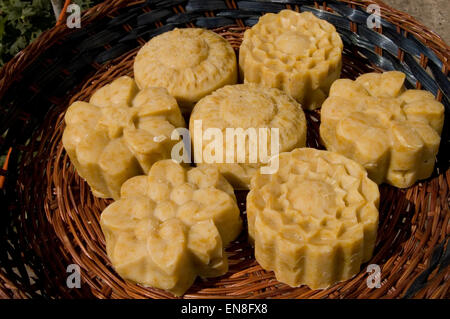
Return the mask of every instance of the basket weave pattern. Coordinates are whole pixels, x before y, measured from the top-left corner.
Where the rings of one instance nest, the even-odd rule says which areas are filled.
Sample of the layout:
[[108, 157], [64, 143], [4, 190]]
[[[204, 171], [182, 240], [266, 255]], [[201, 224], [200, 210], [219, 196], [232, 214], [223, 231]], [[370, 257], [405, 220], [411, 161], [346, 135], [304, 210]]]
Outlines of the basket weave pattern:
[[[343, 77], [354, 78], [365, 72], [396, 69], [407, 73], [408, 87], [426, 88], [445, 104], [447, 114], [436, 168], [432, 177], [404, 191], [385, 184], [381, 186], [380, 225], [374, 256], [368, 264], [378, 264], [381, 268], [381, 288], [368, 288], [366, 266], [353, 278], [324, 290], [311, 290], [306, 287], [292, 288], [277, 281], [272, 273], [262, 269], [255, 260], [245, 232], [227, 249], [231, 269], [226, 275], [204, 281], [198, 279], [183, 298], [388, 298], [410, 297], [442, 298], [449, 297], [450, 280], [449, 209], [450, 180], [449, 161], [444, 151], [450, 145], [448, 132], [450, 87], [448, 77], [450, 49], [439, 37], [406, 15], [376, 1], [332, 1], [318, 2], [306, 0], [264, 1], [199, 1], [171, 0], [130, 1], [118, 0], [105, 2], [85, 12], [80, 30], [70, 30], [61, 25], [49, 30], [0, 70], [0, 126], [3, 135], [0, 139], [2, 154], [13, 148], [8, 169], [0, 171], [6, 178], [0, 197], [4, 211], [0, 218], [0, 298], [54, 297], [77, 298], [173, 298], [172, 294], [156, 289], [144, 288], [121, 279], [113, 270], [106, 255], [104, 238], [99, 226], [99, 215], [110, 201], [93, 197], [88, 186], [76, 173], [63, 149], [61, 141], [64, 111], [75, 100], [88, 100], [94, 91], [121, 75], [132, 75], [133, 60], [139, 48], [153, 36], [177, 27], [206, 27], [224, 36], [237, 52], [245, 29], [254, 24], [260, 14], [288, 8], [299, 11], [309, 10], [334, 24], [345, 42]], [[377, 32], [367, 29], [365, 7], [372, 3], [378, 3], [382, 13], [382, 28]], [[308, 147], [321, 148], [318, 133], [320, 111], [308, 112]], [[71, 263], [80, 265], [83, 285], [78, 289], [66, 288], [67, 268]], [[237, 192], [239, 207], [245, 212], [245, 192]]]

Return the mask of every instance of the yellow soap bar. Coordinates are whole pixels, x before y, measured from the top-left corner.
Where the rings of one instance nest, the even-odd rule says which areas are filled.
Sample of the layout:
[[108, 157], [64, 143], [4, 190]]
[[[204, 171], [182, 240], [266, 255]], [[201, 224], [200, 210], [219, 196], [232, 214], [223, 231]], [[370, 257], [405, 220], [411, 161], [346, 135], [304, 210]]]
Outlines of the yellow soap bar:
[[237, 63], [234, 51], [230, 44], [222, 37], [213, 31], [197, 28], [185, 28], [183, 29], [175, 29], [157, 36], [153, 38], [139, 50], [134, 63], [134, 72], [137, 84], [141, 88], [156, 86], [166, 88], [177, 100], [183, 110], [190, 111], [195, 103], [209, 93], [227, 84], [235, 84], [237, 80]]
[[[306, 118], [300, 105], [290, 96], [278, 89], [261, 87], [254, 84], [240, 84], [226, 86], [201, 99], [196, 105], [191, 115], [189, 128], [193, 143], [195, 160], [197, 165], [216, 166], [235, 188], [248, 189], [252, 175], [268, 162], [270, 156], [276, 155], [280, 152], [289, 151], [297, 147], [305, 147], [306, 139]], [[219, 130], [220, 136], [207, 134], [208, 129]], [[201, 130], [196, 131], [196, 121], [201, 121]], [[207, 154], [213, 154], [208, 164]]]
[[87, 181], [96, 197], [119, 199], [121, 185], [131, 177], [148, 172], [152, 164], [158, 160], [170, 158], [172, 147], [177, 142], [171, 140], [172, 131], [178, 127], [185, 127], [185, 123], [175, 99], [163, 88], [149, 88], [139, 91], [133, 79], [124, 75], [96, 91], [88, 102], [75, 101], [68, 109], [65, 116], [66, 127], [64, 131], [62, 140], [64, 147], [79, 175]]
[[294, 287], [306, 284], [313, 289], [326, 288], [337, 282], [349, 279], [360, 271], [360, 265], [371, 258], [375, 243], [378, 223], [379, 190], [377, 185], [367, 177], [367, 173], [361, 165], [336, 153], [308, 148], [303, 148], [279, 155], [280, 168], [277, 173], [270, 175], [255, 174], [251, 182], [251, 189], [247, 197], [247, 213], [249, 234], [254, 243], [256, 260], [265, 270], [272, 270], [279, 281]]
[[433, 95], [427, 91], [417, 90], [405, 90], [404, 86], [405, 74], [395, 71], [383, 73], [370, 73], [362, 75], [354, 81], [347, 79], [338, 80], [332, 85], [329, 98], [322, 104], [320, 134], [325, 145], [328, 150], [338, 152], [360, 163], [367, 169], [370, 178], [379, 184], [385, 182], [397, 187], [403, 188], [410, 187], [418, 180], [428, 178], [433, 172], [435, 160], [439, 147], [444, 118], [444, 106], [434, 99]]
[[318, 18], [309, 12], [300, 13], [290, 10], [283, 10], [276, 14], [272, 13], [265, 14], [251, 29], [246, 30], [239, 52], [239, 62], [240, 70], [244, 77], [245, 83], [256, 83], [263, 86], [282, 89], [292, 96], [306, 109], [310, 110], [318, 108], [326, 98], [331, 84], [339, 78], [342, 66], [342, 57], [343, 43], [334, 26], [326, 21]]
[[155, 163], [151, 168], [149, 174], [131, 178], [122, 185], [121, 198], [107, 207], [101, 215], [101, 225], [106, 241], [106, 250], [113, 266], [120, 276], [144, 286], [164, 289], [178, 296], [183, 294], [192, 284], [197, 276], [214, 277], [225, 274], [229, 268], [224, 248], [239, 235], [242, 225], [240, 214], [232, 187], [215, 168], [193, 168], [188, 170], [170, 160], [163, 160]]

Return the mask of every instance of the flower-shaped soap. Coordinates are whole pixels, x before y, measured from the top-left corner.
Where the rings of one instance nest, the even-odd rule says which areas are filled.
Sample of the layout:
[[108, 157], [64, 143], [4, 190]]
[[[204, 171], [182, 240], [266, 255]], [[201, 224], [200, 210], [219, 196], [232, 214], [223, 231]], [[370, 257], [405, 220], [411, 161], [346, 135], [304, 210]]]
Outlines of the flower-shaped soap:
[[[254, 84], [239, 84], [226, 86], [201, 99], [196, 105], [191, 115], [189, 128], [194, 148], [194, 157], [197, 165], [212, 165], [218, 167], [220, 171], [234, 187], [248, 189], [251, 177], [263, 164], [267, 164], [270, 157], [295, 148], [306, 146], [306, 121], [304, 113], [300, 105], [290, 96], [278, 89], [260, 87]], [[208, 129], [220, 130], [221, 134], [220, 139], [207, 133]], [[207, 154], [215, 153], [214, 163], [208, 163]], [[218, 151], [210, 148], [219, 144], [222, 156], [218, 159]], [[201, 131], [197, 132], [195, 122], [201, 120]]]
[[182, 295], [192, 284], [197, 276], [212, 277], [223, 275], [228, 269], [227, 258], [223, 249], [240, 234], [242, 223], [232, 187], [215, 168], [195, 168], [188, 170], [170, 160], [162, 160], [153, 165], [148, 175], [133, 177], [123, 184], [121, 191], [121, 198], [107, 207], [101, 215], [101, 226], [105, 236], [107, 253], [116, 271], [124, 278], [143, 285], [167, 290], [176, 295]]
[[367, 169], [370, 178], [379, 184], [385, 182], [400, 188], [411, 187], [417, 180], [428, 178], [432, 173], [440, 142], [440, 135], [442, 130], [444, 118], [444, 106], [434, 99], [433, 95], [427, 91], [417, 90], [405, 90], [404, 85], [405, 75], [400, 72], [395, 71], [383, 73], [370, 73], [362, 75], [354, 81], [347, 79], [338, 80], [331, 86], [330, 97], [322, 104], [320, 134], [327, 149], [340, 153], [360, 163]]
[[337, 282], [349, 279], [359, 272], [360, 266], [371, 258], [376, 239], [378, 220], [379, 191], [377, 185], [367, 177], [367, 173], [361, 165], [336, 153], [307, 148], [303, 148], [279, 155], [280, 169], [276, 174], [270, 175], [257, 174], [252, 178], [251, 189], [247, 197], [247, 213], [249, 233], [254, 242], [256, 260], [264, 269], [273, 270], [278, 280], [291, 286], [308, 285], [311, 289], [325, 288]]
[[68, 109], [65, 116], [66, 127], [63, 134], [62, 143], [79, 175], [86, 180], [95, 195], [99, 197], [119, 199], [120, 195], [120, 187], [129, 178], [140, 174], [147, 173], [154, 162], [161, 159], [170, 158], [172, 147], [177, 142], [171, 140], [172, 131], [176, 128], [186, 126], [176, 101], [164, 88], [149, 88], [139, 91], [133, 79], [127, 76], [123, 76], [96, 91], [88, 102], [75, 101]]
[[239, 51], [239, 65], [244, 77], [245, 82], [257, 83], [264, 86], [279, 88], [285, 91], [295, 98], [305, 109], [311, 110], [319, 107], [327, 96], [330, 86], [340, 75], [342, 64], [342, 56], [343, 44], [339, 35], [332, 24], [318, 18], [309, 12], [298, 13], [291, 10], [283, 10], [277, 14], [269, 13], [261, 17], [258, 23], [244, 33], [244, 38]]
[[166, 88], [177, 100], [182, 109], [190, 111], [195, 103], [209, 93], [227, 84], [235, 84], [237, 80], [237, 65], [236, 58], [233, 48], [224, 38], [212, 31], [196, 28], [186, 28], [184, 29], [175, 29], [157, 36], [153, 38], [139, 50], [134, 63], [134, 72], [137, 84], [141, 88], [154, 86]]

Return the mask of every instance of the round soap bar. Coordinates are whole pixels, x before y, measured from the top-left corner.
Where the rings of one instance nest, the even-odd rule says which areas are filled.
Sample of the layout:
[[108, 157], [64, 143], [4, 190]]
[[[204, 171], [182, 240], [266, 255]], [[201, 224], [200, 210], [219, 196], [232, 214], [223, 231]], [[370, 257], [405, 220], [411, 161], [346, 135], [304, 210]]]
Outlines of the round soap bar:
[[337, 282], [349, 279], [359, 272], [360, 265], [371, 258], [376, 239], [378, 220], [379, 191], [377, 185], [367, 177], [367, 173], [361, 165], [336, 153], [307, 148], [279, 154], [280, 168], [276, 174], [266, 175], [256, 173], [251, 182], [251, 190], [247, 197], [247, 212], [249, 235], [254, 240], [256, 261], [266, 270], [273, 270], [278, 280], [291, 286], [308, 285], [311, 289], [325, 288]]
[[306, 109], [312, 110], [319, 107], [327, 96], [330, 86], [340, 75], [342, 64], [342, 56], [343, 44], [339, 35], [332, 24], [318, 18], [309, 12], [298, 13], [291, 10], [283, 10], [277, 14], [269, 13], [261, 17], [258, 23], [244, 33], [244, 38], [239, 51], [239, 62], [241, 73], [243, 73], [245, 82], [257, 83], [264, 86], [279, 88], [285, 91], [295, 98]]
[[101, 225], [106, 241], [106, 249], [113, 266], [121, 277], [143, 285], [167, 290], [176, 295], [182, 295], [192, 284], [197, 276], [212, 277], [223, 275], [229, 269], [224, 248], [240, 234], [242, 223], [232, 187], [215, 168], [195, 168], [188, 170], [170, 160], [161, 160], [153, 165], [148, 175], [133, 177], [122, 185], [121, 198], [107, 207], [101, 215]]
[[322, 104], [320, 134], [325, 145], [328, 150], [338, 152], [360, 163], [367, 169], [370, 178], [379, 184], [385, 182], [397, 187], [403, 188], [410, 187], [418, 180], [427, 178], [431, 175], [434, 168], [435, 158], [439, 148], [441, 134], [444, 118], [444, 106], [434, 99], [433, 95], [427, 91], [417, 90], [405, 90], [404, 86], [405, 74], [393, 70], [393, 72], [364, 74], [355, 80], [343, 79], [337, 81], [331, 86], [330, 97]]
[[[278, 89], [272, 88], [263, 88], [253, 84], [239, 84], [226, 86], [201, 99], [196, 105], [190, 117], [189, 131], [193, 141], [195, 163], [199, 165], [210, 165], [218, 167], [221, 172], [235, 188], [248, 189], [252, 175], [269, 161], [269, 157], [299, 147], [304, 147], [306, 143], [306, 121], [304, 113], [301, 107], [294, 99]], [[196, 121], [200, 121], [202, 130], [196, 131]], [[209, 134], [208, 129], [219, 131], [218, 134]], [[215, 155], [208, 161], [207, 155], [212, 153]]]
[[237, 80], [237, 64], [234, 50], [226, 40], [214, 32], [208, 30], [196, 28], [186, 28], [184, 29], [175, 29], [157, 36], [153, 38], [139, 50], [134, 63], [134, 73], [138, 86], [142, 88], [155, 86], [164, 87], [176, 98], [181, 108], [185, 110], [190, 111], [194, 104], [204, 96], [221, 87], [228, 84], [235, 84]]
[[185, 127], [185, 123], [175, 99], [163, 88], [149, 88], [139, 91], [133, 79], [124, 75], [96, 91], [88, 103], [79, 101], [73, 103], [68, 109], [65, 116], [66, 127], [64, 131], [62, 140], [64, 147], [79, 175], [87, 181], [95, 196], [118, 199], [120, 195], [120, 186], [129, 178], [140, 174], [147, 173], [154, 162], [161, 159], [170, 158], [172, 148], [177, 141], [171, 141], [172, 130], [179, 127]]

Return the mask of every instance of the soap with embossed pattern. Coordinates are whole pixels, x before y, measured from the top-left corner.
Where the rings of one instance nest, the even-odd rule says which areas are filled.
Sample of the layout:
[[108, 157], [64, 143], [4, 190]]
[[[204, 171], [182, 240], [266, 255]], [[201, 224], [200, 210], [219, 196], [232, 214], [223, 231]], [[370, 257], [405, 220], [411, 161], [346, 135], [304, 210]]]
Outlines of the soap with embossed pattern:
[[161, 160], [152, 166], [148, 175], [137, 176], [130, 179], [122, 185], [121, 198], [107, 207], [101, 215], [101, 225], [106, 241], [106, 250], [114, 268], [122, 277], [145, 286], [163, 289], [171, 292], [176, 295], [182, 295], [192, 284], [197, 276], [214, 277], [225, 274], [228, 269], [227, 257], [224, 251], [225, 247], [240, 234], [242, 226], [240, 214], [232, 187], [215, 168], [196, 168], [186, 169], [171, 160]]
[[237, 63], [234, 51], [230, 44], [222, 37], [213, 31], [197, 28], [183, 28], [166, 32], [153, 38], [139, 50], [134, 63], [134, 72], [137, 84], [141, 88], [152, 86], [164, 87], [176, 98], [183, 111], [190, 111], [196, 102], [206, 95], [227, 84], [235, 84], [237, 80]]
[[343, 43], [334, 26], [326, 21], [318, 18], [309, 12], [300, 13], [290, 10], [283, 10], [277, 14], [269, 13], [261, 17], [258, 23], [244, 33], [244, 38], [239, 50], [239, 63], [240, 71], [243, 75], [245, 83], [256, 83], [263, 86], [282, 89], [293, 97], [306, 109], [312, 110], [318, 108], [327, 96], [332, 82], [339, 78], [342, 66], [342, 57]]

